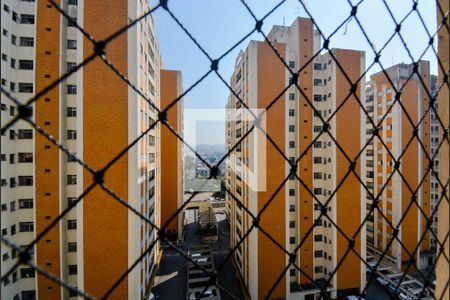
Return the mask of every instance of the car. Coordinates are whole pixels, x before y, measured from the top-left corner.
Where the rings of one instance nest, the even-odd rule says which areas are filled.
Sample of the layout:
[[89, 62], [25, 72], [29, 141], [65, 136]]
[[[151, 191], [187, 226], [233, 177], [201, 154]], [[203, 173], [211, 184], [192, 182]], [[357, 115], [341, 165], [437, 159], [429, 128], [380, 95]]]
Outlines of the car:
[[[207, 298], [215, 296], [214, 295], [213, 290], [209, 288], [210, 289], [205, 290], [203, 294], [200, 293], [203, 292], [200, 290], [193, 292], [190, 293], [189, 298], [191, 300]], [[201, 298], [200, 296], [201, 295]]]
[[397, 283], [392, 283], [388, 285], [388, 289], [391, 294], [397, 296], [401, 293], [401, 292], [400, 288]]
[[377, 279], [377, 281], [380, 285], [385, 286], [389, 283], [386, 279], [380, 276], [377, 276], [376, 281]]
[[345, 299], [350, 300], [359, 300], [366, 299], [362, 296], [350, 295]]

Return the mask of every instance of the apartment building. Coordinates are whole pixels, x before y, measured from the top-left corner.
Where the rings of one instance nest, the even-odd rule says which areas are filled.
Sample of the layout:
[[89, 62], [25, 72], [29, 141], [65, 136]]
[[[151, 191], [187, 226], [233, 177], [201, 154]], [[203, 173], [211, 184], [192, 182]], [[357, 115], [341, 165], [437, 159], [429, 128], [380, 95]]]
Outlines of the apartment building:
[[[348, 237], [353, 237], [365, 214], [365, 192], [352, 172], [334, 194], [340, 182], [348, 171], [350, 164], [327, 133], [320, 134], [324, 126], [320, 116], [328, 125], [331, 133], [349, 157], [356, 157], [365, 138], [362, 111], [356, 98], [365, 99], [365, 81], [360, 78], [365, 66], [365, 53], [360, 51], [337, 49], [316, 56], [312, 62], [307, 63], [320, 48], [320, 38], [310, 19], [298, 18], [289, 26], [274, 26], [267, 36], [293, 72], [306, 65], [297, 77], [302, 93], [294, 86], [289, 87], [277, 102], [265, 113], [264, 118], [267, 133], [293, 164], [301, 156], [296, 173], [302, 183], [290, 174], [291, 166], [268, 140], [264, 149], [258, 148], [263, 135], [243, 140], [234, 151], [235, 159], [227, 160], [226, 177], [226, 186], [238, 198], [226, 197], [231, 229], [231, 247], [238, 247], [233, 257], [242, 281], [252, 299], [260, 299], [266, 297], [273, 285], [281, 277], [270, 298], [282, 299], [314, 299], [323, 287], [334, 297], [341, 291], [359, 291], [365, 284], [365, 269], [355, 252], [350, 252], [326, 287], [327, 282], [348, 248], [348, 242], [332, 223], [336, 224]], [[245, 50], [241, 51], [236, 59], [235, 70], [231, 78], [231, 85], [236, 93], [250, 109], [265, 109], [292, 80], [290, 73], [266, 42], [251, 41]], [[242, 121], [243, 105], [232, 93], [227, 104], [227, 122], [226, 129], [227, 146], [230, 150], [253, 125], [252, 121]], [[354, 251], [365, 258], [365, 230], [354, 237]], [[249, 178], [252, 172], [261, 180], [265, 176], [266, 190], [255, 190], [249, 186]], [[285, 271], [290, 259], [265, 233], [269, 235], [287, 251], [292, 252], [302, 243], [293, 262], [298, 268], [292, 265]], [[253, 229], [245, 239], [246, 233], [252, 228], [253, 220], [243, 207], [248, 208], [255, 216], [264, 209], [258, 223], [264, 230]], [[365, 180], [362, 169], [365, 164], [365, 157], [361, 157], [351, 168]], [[358, 84], [354, 94], [350, 94], [351, 86], [333, 58], [337, 59], [351, 80]], [[259, 169], [262, 159], [266, 165], [266, 171]], [[265, 149], [266, 157], [254, 158]], [[332, 114], [347, 99], [337, 115]], [[330, 217], [319, 217], [321, 211], [325, 212]], [[308, 99], [315, 106], [315, 113], [308, 103]], [[278, 190], [276, 197], [271, 198], [272, 194]], [[314, 230], [306, 236], [315, 223]]]
[[430, 91], [432, 96], [436, 97], [434, 105], [435, 110], [430, 109], [430, 143], [431, 151], [429, 155], [433, 162], [433, 166], [436, 173], [434, 174], [430, 174], [430, 207], [429, 209], [432, 222], [430, 227], [434, 234], [430, 234], [430, 245], [429, 258], [427, 262], [428, 265], [433, 265], [436, 259], [436, 255], [439, 248], [436, 237], [438, 232], [438, 204], [440, 199], [439, 188], [439, 183], [437, 177], [439, 173], [439, 155], [440, 149], [439, 147], [441, 139], [440, 130], [440, 126], [437, 113], [439, 110], [439, 97], [437, 94], [437, 76], [431, 74], [430, 79]]
[[[367, 177], [376, 196], [380, 193], [378, 204], [382, 214], [377, 211], [372, 215], [373, 219], [367, 228], [368, 234], [368, 250], [371, 254], [378, 255], [388, 247], [394, 233], [390, 224], [396, 228], [401, 221], [397, 237], [401, 240], [403, 246], [395, 238], [388, 250], [386, 258], [400, 269], [405, 269], [416, 246], [420, 245], [414, 260], [419, 268], [425, 267], [428, 262], [428, 257], [435, 255], [430, 252], [430, 232], [425, 233], [426, 219], [430, 217], [431, 206], [435, 206], [429, 198], [436, 196], [435, 182], [428, 171], [429, 163], [426, 154], [436, 150], [438, 137], [432, 114], [426, 113], [428, 109], [430, 100], [425, 90], [431, 91], [429, 61], [420, 61], [417, 68], [419, 75], [413, 73], [414, 66], [410, 64], [398, 64], [386, 69], [386, 73], [380, 72], [372, 75], [370, 83], [370, 95], [367, 102], [369, 110], [373, 110], [373, 120], [375, 124], [381, 123], [379, 129], [380, 138], [374, 138], [372, 146], [368, 151], [372, 150], [372, 157], [368, 159]], [[397, 104], [393, 105], [396, 95], [395, 89], [402, 90], [400, 97], [401, 105]], [[371, 135], [374, 129], [370, 122], [366, 122], [367, 135]], [[372, 206], [371, 197], [367, 197], [368, 201], [368, 207]], [[412, 199], [417, 201], [418, 205], [414, 204], [409, 208]], [[397, 167], [401, 174], [394, 171]], [[397, 166], [394, 159], [400, 161]], [[408, 271], [414, 271], [413, 267]], [[420, 125], [415, 129], [421, 120]]]
[[366, 140], [364, 145], [366, 146], [364, 155], [366, 160], [365, 165], [366, 180], [365, 184], [367, 189], [366, 202], [367, 217], [366, 222], [366, 235], [367, 249], [369, 249], [368, 255], [376, 254], [374, 246], [374, 227], [375, 229], [374, 220], [375, 220], [374, 215], [377, 211], [372, 211], [373, 199], [370, 194], [377, 196], [374, 193], [374, 171], [375, 167], [374, 158], [374, 146], [376, 138], [372, 137], [373, 133], [373, 126], [372, 122], [377, 125], [376, 119], [374, 117], [374, 92], [373, 87], [368, 81], [366, 88], [365, 108], [368, 115], [365, 118], [365, 124]]
[[[144, 299], [149, 293], [159, 249], [157, 244], [150, 252], [145, 252], [155, 239], [156, 231], [96, 185], [66, 216], [37, 243], [32, 251], [34, 262], [44, 269], [72, 285], [97, 297], [103, 296], [114, 283], [140, 256], [145, 256], [113, 292], [112, 297], [119, 299]], [[99, 57], [38, 99], [33, 106], [33, 120], [71, 152], [96, 170], [101, 169], [147, 129], [158, 118], [155, 109], [117, 76]], [[93, 183], [93, 176], [71, 157], [67, 155], [23, 121], [19, 121], [2, 134], [1, 141], [1, 219], [2, 235], [19, 245], [26, 246]], [[82, 61], [93, 52], [93, 46], [74, 25], [65, 18], [47, 1], [30, 1], [6, 0], [2, 2], [1, 88], [24, 102]], [[158, 125], [107, 170], [103, 183], [137, 210], [159, 225], [160, 179], [160, 138]], [[106, 48], [106, 57], [158, 108], [160, 104], [160, 55], [153, 22], [150, 16], [112, 41]], [[60, 2], [61, 7], [98, 41], [104, 39], [149, 9], [146, 1], [125, 1], [121, 2], [66, 0]], [[1, 299], [70, 299], [78, 296], [22, 264], [2, 285]], [[1, 104], [2, 127], [17, 113], [17, 106], [2, 93]], [[16, 262], [17, 252], [1, 243], [2, 275]]]
[[[161, 125], [161, 165], [165, 167], [160, 170], [161, 178], [161, 225], [168, 223], [166, 232], [169, 238], [173, 239], [177, 239], [181, 238], [182, 230], [183, 214], [179, 213], [172, 220], [172, 217], [182, 205], [184, 192], [184, 176], [183, 172], [184, 168], [184, 144], [166, 126]], [[170, 70], [161, 70], [160, 80], [161, 86], [160, 91], [161, 95], [160, 97], [161, 109], [164, 109], [170, 105], [183, 93], [182, 80], [182, 75], [180, 71]], [[182, 137], [183, 135], [183, 100], [181, 99], [171, 107], [167, 114], [167, 120], [171, 127]]]

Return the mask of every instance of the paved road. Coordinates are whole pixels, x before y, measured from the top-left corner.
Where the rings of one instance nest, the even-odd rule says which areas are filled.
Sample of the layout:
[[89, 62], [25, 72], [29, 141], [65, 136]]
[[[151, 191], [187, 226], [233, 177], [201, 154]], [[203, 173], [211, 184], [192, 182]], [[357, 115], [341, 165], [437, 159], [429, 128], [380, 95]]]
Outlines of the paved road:
[[[391, 299], [389, 294], [387, 292], [387, 287], [384, 287], [380, 286], [374, 277], [370, 284], [369, 285], [367, 291], [367, 300], [382, 300]], [[367, 274], [367, 279], [371, 278], [369, 276], [371, 275]]]
[[187, 270], [184, 258], [178, 253], [173, 250], [165, 250], [161, 261], [159, 270], [156, 279], [155, 286], [152, 291], [157, 299], [165, 300], [166, 299], [184, 299], [186, 298]]
[[[186, 290], [187, 270], [184, 257], [172, 250], [165, 250], [163, 255], [153, 291], [157, 299], [165, 300], [166, 299], [186, 299]], [[243, 299], [237, 275], [232, 266], [231, 260], [224, 261], [228, 254], [230, 239], [229, 226], [228, 221], [219, 219], [218, 225], [219, 233], [219, 241], [211, 245], [214, 262], [216, 269], [221, 268], [219, 272], [218, 281], [228, 292], [221, 291], [221, 298], [225, 300], [232, 299]], [[189, 246], [203, 244], [200, 237], [196, 232], [199, 226], [198, 222], [196, 222], [185, 225], [185, 230], [183, 250], [187, 252]]]

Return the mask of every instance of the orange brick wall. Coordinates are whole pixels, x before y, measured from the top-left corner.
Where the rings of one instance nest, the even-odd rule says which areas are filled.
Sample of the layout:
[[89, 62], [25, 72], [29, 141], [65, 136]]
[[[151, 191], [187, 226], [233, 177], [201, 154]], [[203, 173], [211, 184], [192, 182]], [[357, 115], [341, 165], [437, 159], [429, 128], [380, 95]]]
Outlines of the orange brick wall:
[[[285, 86], [285, 68], [270, 46], [263, 42], [257, 42], [257, 63], [258, 67], [257, 78], [258, 85], [257, 90], [258, 108], [265, 108], [280, 92]], [[286, 255], [271, 241], [259, 231], [258, 236], [258, 296], [261, 300], [268, 294], [270, 289], [281, 274], [286, 264]], [[285, 188], [282, 188], [271, 202], [267, 209], [262, 213], [260, 224], [270, 236], [282, 245], [285, 245], [285, 220], [286, 216], [285, 197]], [[258, 210], [260, 211], [285, 178], [285, 160], [277, 151], [271, 143], [267, 141], [266, 149], [267, 163], [266, 192], [258, 192]], [[284, 96], [266, 113], [266, 124], [267, 132], [277, 145], [285, 145], [285, 134], [284, 127], [286, 114]], [[286, 277], [284, 276], [278, 284], [270, 298], [275, 299], [282, 299], [286, 297], [285, 289]], [[283, 57], [285, 52], [285, 44], [274, 44]]]
[[[299, 118], [298, 122], [299, 140], [298, 139], [299, 155], [302, 155], [308, 146], [309, 147], [312, 141], [313, 111], [305, 98], [299, 92], [299, 107], [298, 112]], [[308, 190], [301, 184], [299, 184], [299, 197], [297, 210], [299, 223], [299, 239], [296, 243], [300, 243], [313, 225], [314, 220], [313, 215], [313, 205], [315, 201]], [[299, 21], [299, 40], [300, 44], [299, 55], [299, 67], [304, 66], [311, 58], [313, 54], [313, 24], [311, 20], [302, 18]], [[313, 234], [311, 232], [304, 242], [297, 254], [300, 258], [300, 266], [304, 272], [300, 274], [300, 283], [303, 284], [311, 283], [305, 273], [311, 278], [313, 278], [313, 272], [314, 268], [313, 261]], [[312, 190], [313, 186], [312, 147], [301, 159], [298, 166], [298, 175], [304, 183]], [[299, 86], [308, 99], [313, 103], [313, 64], [309, 63], [299, 75]]]
[[[447, 14], [447, 28], [443, 25], [438, 33], [439, 42], [438, 55], [448, 75], [449, 65], [449, 34], [448, 30], [449, 24], [448, 12], [449, 12], [449, 0], [440, 0], [438, 1], [444, 13], [444, 15]], [[443, 299], [449, 299], [450, 292], [449, 279], [449, 262], [445, 259], [444, 255], [441, 255], [438, 260], [436, 273], [437, 275], [436, 297]], [[449, 232], [449, 203], [444, 199], [439, 207], [438, 226], [438, 236], [440, 241], [444, 241]], [[439, 116], [445, 123], [446, 128], [449, 128], [449, 90], [448, 85], [444, 85], [439, 94]], [[443, 147], [441, 148], [439, 153], [440, 167], [439, 173], [441, 182], [447, 182], [449, 178], [449, 144], [448, 141], [443, 143]], [[449, 257], [449, 239], [446, 239], [443, 250], [447, 257]], [[439, 68], [439, 78], [438, 82], [442, 84], [444, 75], [442, 71]], [[442, 16], [439, 10], [437, 8], [438, 24], [441, 24]], [[446, 196], [449, 197], [449, 190], [447, 187]]]
[[[52, 144], [40, 134], [35, 133], [35, 189], [36, 196], [35, 201], [36, 205], [35, 210], [36, 218], [35, 222], [37, 235], [45, 229], [59, 214], [59, 175], [60, 169], [58, 148]], [[46, 1], [37, 1], [36, 32], [36, 57], [35, 92], [43, 89], [59, 77], [60, 45], [60, 14], [52, 6], [48, 7]], [[59, 137], [59, 87], [55, 87], [38, 100], [35, 111], [36, 123], [43, 127], [47, 132], [57, 138]], [[59, 277], [60, 273], [60, 250], [59, 246], [60, 226], [54, 226], [36, 246], [36, 253], [37, 265]], [[59, 299], [61, 295], [59, 286], [45, 277], [38, 274], [37, 286], [39, 299]], [[51, 145], [49, 149], [45, 149], [45, 145]], [[44, 125], [44, 122], [50, 122], [50, 125]], [[51, 172], [44, 172], [48, 168]], [[51, 219], [46, 219], [47, 215]], [[46, 265], [51, 262], [51, 266]]]
[[[165, 224], [172, 216], [176, 211], [178, 207], [178, 202], [180, 195], [179, 190], [183, 188], [178, 184], [178, 178], [183, 170], [180, 170], [180, 162], [181, 156], [178, 139], [165, 125], [161, 125], [161, 211], [161, 225]], [[160, 97], [161, 109], [165, 109], [171, 102], [179, 96], [178, 86], [179, 76], [179, 72], [171, 70], [161, 70], [161, 75], [160, 79], [161, 85]], [[168, 122], [176, 131], [180, 133], [181, 125], [179, 122], [178, 107], [180, 103], [170, 108], [167, 114], [167, 118]], [[178, 230], [178, 216], [169, 223], [168, 230]]]
[[[84, 83], [83, 91], [84, 95], [83, 122], [84, 134], [83, 138], [84, 148], [84, 160], [96, 169], [101, 168], [128, 145], [128, 87], [97, 57], [93, 62], [83, 69]], [[100, 298], [128, 268], [128, 210], [97, 187], [83, 200], [84, 220], [83, 232], [84, 236], [84, 288], [92, 295]], [[128, 20], [127, 13], [128, 9], [126, 1], [87, 0], [84, 4], [84, 28], [98, 40], [105, 38], [119, 28], [127, 24]], [[105, 183], [123, 199], [128, 199], [128, 155], [126, 154], [109, 169], [105, 177]], [[106, 52], [108, 57], [118, 69], [127, 74], [127, 34], [123, 34], [106, 47]], [[110, 299], [127, 299], [128, 295], [126, 279], [116, 289]], [[92, 53], [92, 45], [85, 38], [84, 43], [84, 52], [86, 56]], [[92, 176], [85, 171], [84, 176], [84, 189], [92, 183]], [[99, 20], [109, 20], [102, 25], [98, 27]]]
[[[356, 232], [361, 223], [360, 213], [361, 209], [361, 194], [360, 190], [361, 186], [359, 180], [352, 172], [346, 179], [338, 191], [336, 199], [336, 207], [337, 223], [339, 227], [348, 237], [352, 237]], [[358, 154], [360, 150], [360, 112], [361, 108], [355, 96], [352, 94], [336, 115], [336, 140], [346, 154], [353, 160]], [[337, 289], [356, 288], [360, 286], [360, 268], [361, 262], [358, 256], [353, 252], [349, 252], [345, 258], [337, 273]], [[361, 52], [357, 51], [336, 49], [336, 55], [337, 59], [352, 82], [356, 82], [361, 77]], [[340, 69], [336, 66], [336, 107], [338, 107], [346, 98], [350, 91], [351, 86]], [[338, 185], [349, 169], [349, 163], [342, 152], [336, 146], [336, 184]], [[336, 262], [339, 263], [344, 256], [348, 248], [348, 242], [341, 233], [337, 232], [337, 253]], [[354, 248], [357, 253], [360, 253], [361, 244], [360, 233], [355, 239]], [[360, 160], [357, 160], [355, 171], [360, 177]], [[361, 94], [361, 88], [366, 88], [358, 85], [356, 92], [357, 96]]]

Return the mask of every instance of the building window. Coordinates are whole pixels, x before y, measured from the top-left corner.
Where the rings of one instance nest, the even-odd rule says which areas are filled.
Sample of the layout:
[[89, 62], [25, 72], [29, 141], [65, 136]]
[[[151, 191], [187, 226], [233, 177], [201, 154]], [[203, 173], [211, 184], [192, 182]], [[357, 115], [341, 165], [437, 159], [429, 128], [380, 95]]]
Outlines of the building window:
[[67, 185], [76, 185], [77, 183], [77, 179], [76, 175], [67, 175]]
[[36, 291], [31, 290], [29, 291], [22, 291], [21, 294], [22, 298], [20, 299], [25, 300], [31, 300], [36, 299]]
[[318, 102], [322, 101], [322, 99], [321, 95], [315, 94], [314, 97], [314, 101]]
[[295, 228], [295, 221], [290, 221], [289, 224], [289, 228]]
[[314, 188], [313, 192], [315, 196], [316, 195], [322, 195], [322, 188]]
[[316, 266], [314, 269], [315, 273], [323, 273], [323, 267], [321, 266]]
[[19, 222], [19, 231], [22, 232], [33, 232], [34, 230], [34, 223], [32, 222]]
[[79, 294], [75, 291], [71, 290], [69, 290], [69, 297], [77, 297], [78, 295]]
[[[24, 269], [20, 269], [21, 278], [34, 278], [35, 276], [35, 270], [32, 268], [22, 268]], [[22, 298], [25, 299], [27, 298]]]
[[77, 161], [75, 155], [76, 157], [76, 153], [72, 153], [74, 154], [68, 155], [67, 160], [69, 162], [75, 162]]
[[294, 109], [289, 109], [289, 116], [295, 116], [295, 112]]
[[11, 43], [12, 45], [16, 45], [16, 42], [17, 38], [13, 33], [11, 36]]
[[67, 139], [70, 140], [76, 140], [77, 138], [77, 131], [75, 130], [67, 130]]
[[322, 65], [319, 63], [314, 63], [314, 70], [322, 70]]
[[76, 230], [77, 228], [77, 220], [68, 220], [67, 225], [68, 230]]
[[76, 27], [77, 18], [72, 18], [68, 20], [67, 27]]
[[77, 86], [75, 85], [67, 85], [67, 94], [73, 95], [77, 94]]
[[289, 93], [289, 100], [295, 100], [295, 94], [293, 93]]
[[317, 251], [314, 252], [314, 257], [316, 258], [323, 257], [323, 251], [321, 250]]
[[77, 243], [75, 242], [69, 242], [68, 245], [68, 252], [77, 252]]
[[76, 107], [67, 107], [67, 117], [75, 117], [77, 116], [77, 112]]
[[18, 200], [19, 204], [19, 209], [29, 209], [33, 208], [33, 199], [20, 199]]
[[78, 0], [68, 0], [68, 5], [77, 5], [78, 4]]
[[67, 198], [68, 206], [70, 206], [74, 205], [75, 201], [76, 203], [77, 198], [75, 197], [69, 197]]
[[24, 70], [33, 70], [34, 68], [33, 60], [19, 60], [19, 69]]
[[76, 275], [77, 273], [77, 265], [68, 265], [68, 275]]
[[320, 79], [314, 79], [314, 86], [322, 86], [322, 80]]
[[295, 141], [289, 141], [289, 148], [295, 148]]
[[68, 40], [67, 43], [67, 49], [77, 49], [77, 41], [75, 40]]
[[289, 132], [295, 132], [295, 125], [289, 125]]
[[314, 172], [314, 179], [322, 179], [322, 173], [318, 172]]
[[20, 46], [25, 47], [34, 47], [34, 38], [32, 37], [20, 37]]
[[35, 23], [35, 19], [34, 15], [25, 14], [21, 14], [20, 23], [23, 24], [33, 24]]
[[321, 242], [323, 239], [322, 235], [315, 235], [314, 237], [314, 241], [317, 242]]
[[33, 153], [29, 152], [31, 153], [18, 153], [18, 162], [21, 163], [29, 163], [33, 162]]
[[31, 83], [19, 83], [19, 93], [33, 93], [33, 84]]
[[289, 205], [289, 212], [295, 212], [295, 205]]
[[11, 226], [11, 235], [15, 235], [16, 233], [16, 225], [15, 224]]
[[[15, 283], [18, 279], [18, 275], [17, 271], [16, 271], [12, 273], [12, 282]], [[19, 299], [18, 294], [14, 296], [13, 300], [20, 300], [20, 297]]]
[[296, 270], [294, 269], [290, 269], [290, 276], [296, 276]]
[[322, 142], [320, 141], [315, 141], [314, 144], [314, 148], [322, 148]]
[[322, 162], [322, 157], [314, 157], [314, 163], [319, 164], [323, 163]]
[[295, 68], [295, 61], [289, 61], [289, 65], [288, 63], [289, 68]]
[[30, 129], [19, 129], [18, 132], [18, 139], [32, 139], [33, 137], [33, 131]]
[[[76, 69], [77, 65], [77, 63], [73, 62], [68, 62], [67, 65], [67, 71], [69, 71], [69, 72], [75, 69]], [[76, 92], [75, 93], [76, 95]]]
[[296, 238], [294, 237], [290, 237], [289, 239], [289, 243], [292, 245], [296, 243]]
[[33, 176], [18, 176], [19, 186], [32, 186], [33, 184]]
[[289, 189], [289, 196], [295, 196], [295, 189]]

